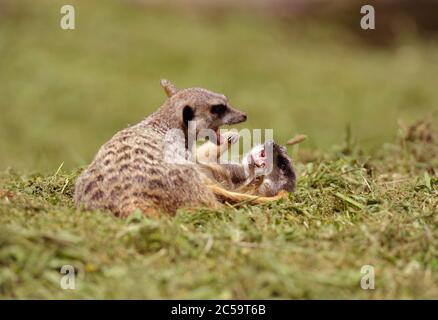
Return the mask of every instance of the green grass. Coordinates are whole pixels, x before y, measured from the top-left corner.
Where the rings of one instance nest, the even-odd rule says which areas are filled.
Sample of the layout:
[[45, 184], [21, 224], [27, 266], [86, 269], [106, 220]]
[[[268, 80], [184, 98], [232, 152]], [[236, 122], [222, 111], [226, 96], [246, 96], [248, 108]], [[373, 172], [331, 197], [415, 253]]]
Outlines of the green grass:
[[[20, 175], [5, 171], [0, 180], [5, 187], [0, 204], [0, 297], [7, 298], [264, 298], [438, 298], [438, 214], [438, 179], [430, 174], [437, 166], [438, 148], [430, 143], [404, 141], [400, 144], [387, 145], [384, 151], [372, 157], [363, 155], [357, 147], [346, 145], [305, 164], [297, 165], [300, 176], [297, 190], [289, 199], [263, 206], [227, 207], [218, 211], [203, 209], [193, 212], [179, 211], [175, 217], [147, 218], [138, 213], [125, 220], [104, 212], [82, 212], [74, 208], [72, 201], [74, 180], [79, 171], [66, 173], [61, 170], [52, 175]], [[60, 290], [60, 268], [64, 265], [74, 265], [78, 274], [75, 290]], [[375, 290], [364, 290], [360, 287], [361, 269], [365, 264], [375, 267]]]
[[[346, 32], [333, 26], [279, 22], [272, 18], [235, 13], [226, 15], [213, 13], [194, 14], [126, 5], [121, 2], [69, 1], [76, 6], [77, 31], [62, 31], [59, 27], [61, 1], [0, 1], [0, 221], [0, 298], [438, 298], [438, 203], [436, 118], [430, 118], [431, 126], [419, 128], [409, 136], [397, 135], [397, 119], [411, 123], [432, 113], [438, 103], [438, 44], [407, 37], [391, 48], [379, 49], [364, 46]], [[201, 86], [228, 94], [232, 103], [248, 113], [247, 128], [274, 128], [275, 139], [281, 144], [298, 132], [310, 137], [300, 148], [291, 150], [298, 172], [298, 188], [289, 200], [264, 206], [226, 207], [219, 211], [204, 209], [191, 213], [180, 211], [176, 216], [152, 220], [137, 214], [126, 220], [118, 219], [105, 212], [82, 212], [73, 208], [72, 195], [75, 179], [82, 168], [89, 163], [99, 147], [117, 131], [146, 117], [165, 99], [157, 81], [164, 76], [182, 87]], [[79, 273], [75, 290], [61, 290], [59, 269], [64, 265], [73, 265]], [[360, 288], [361, 268], [364, 264], [375, 267], [376, 290], [364, 290]]]

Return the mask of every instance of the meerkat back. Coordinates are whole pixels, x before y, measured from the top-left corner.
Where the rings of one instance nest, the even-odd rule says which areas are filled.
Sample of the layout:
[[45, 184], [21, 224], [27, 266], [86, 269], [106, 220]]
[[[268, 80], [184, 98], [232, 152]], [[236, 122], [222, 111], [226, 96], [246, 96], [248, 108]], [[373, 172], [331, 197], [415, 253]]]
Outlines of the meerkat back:
[[213, 194], [204, 185], [196, 166], [190, 163], [181, 164], [166, 160], [164, 156], [166, 148], [166, 137], [170, 131], [176, 129], [182, 132], [185, 150], [191, 150], [187, 145], [188, 123], [195, 120], [199, 130], [210, 129], [217, 131], [220, 125], [237, 123], [246, 120], [246, 115], [230, 106], [225, 96], [200, 88], [193, 88], [178, 90], [168, 81], [162, 81], [162, 85], [169, 97], [162, 106], [154, 113], [138, 124], [117, 133], [109, 141], [103, 145], [90, 165], [77, 180], [75, 188], [75, 204], [90, 209], [99, 209], [108, 210], [120, 216], [125, 216], [137, 209], [151, 215], [158, 214], [162, 212], [173, 213], [180, 207], [216, 206], [217, 202]]

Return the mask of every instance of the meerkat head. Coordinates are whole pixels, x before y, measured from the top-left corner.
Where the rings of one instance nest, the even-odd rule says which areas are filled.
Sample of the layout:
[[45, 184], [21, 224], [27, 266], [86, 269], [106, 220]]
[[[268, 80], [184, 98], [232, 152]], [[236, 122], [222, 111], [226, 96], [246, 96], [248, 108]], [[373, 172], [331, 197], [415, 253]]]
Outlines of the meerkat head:
[[222, 94], [217, 93], [201, 88], [191, 88], [178, 90], [169, 80], [161, 80], [161, 85], [165, 91], [168, 98], [167, 104], [176, 117], [179, 117], [183, 128], [188, 128], [189, 121], [195, 121], [197, 134], [202, 130], [209, 129], [215, 132], [217, 141], [219, 141], [219, 127], [223, 125], [230, 125], [240, 123], [245, 121], [247, 117], [245, 113], [236, 109], [230, 105], [226, 96]]
[[262, 144], [256, 146], [247, 154], [245, 161], [251, 170], [253, 170], [255, 177], [263, 177], [263, 181], [258, 189], [260, 193], [266, 196], [275, 196], [280, 190], [292, 191], [294, 190], [296, 178], [291, 159], [289, 156], [285, 147], [278, 144], [271, 140], [269, 140]]

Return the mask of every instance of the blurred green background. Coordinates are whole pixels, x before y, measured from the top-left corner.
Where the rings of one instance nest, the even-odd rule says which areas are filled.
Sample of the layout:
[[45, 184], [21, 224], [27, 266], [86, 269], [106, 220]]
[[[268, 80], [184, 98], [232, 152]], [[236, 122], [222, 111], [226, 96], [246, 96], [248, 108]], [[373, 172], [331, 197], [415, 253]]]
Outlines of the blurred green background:
[[[158, 80], [166, 77], [180, 87], [202, 86], [227, 95], [232, 103], [248, 113], [248, 122], [240, 127], [257, 128], [274, 128], [275, 139], [283, 143], [298, 132], [310, 137], [303, 147], [325, 149], [342, 140], [346, 126], [350, 123], [354, 136], [365, 149], [374, 150], [394, 138], [399, 118], [409, 122], [428, 116], [438, 107], [438, 43], [433, 36], [424, 36], [411, 20], [397, 19], [399, 28], [386, 35], [388, 26], [379, 22], [379, 12], [377, 8], [377, 30], [365, 32], [359, 28], [360, 8], [357, 1], [343, 14], [350, 19], [338, 19], [339, 14], [328, 17], [295, 12], [291, 6], [269, 11], [265, 8], [253, 8], [246, 2], [237, 7], [200, 5], [198, 1], [163, 5], [148, 1], [75, 1], [47, 0], [41, 1], [1, 0], [0, 9], [0, 170], [10, 167], [27, 172], [55, 170], [64, 161], [64, 168], [72, 168], [89, 163], [99, 147], [117, 131], [144, 118], [158, 107], [165, 98]], [[63, 4], [73, 4], [76, 10], [76, 30], [62, 30], [59, 25], [61, 17], [60, 9]], [[374, 37], [380, 41], [369, 41]]]

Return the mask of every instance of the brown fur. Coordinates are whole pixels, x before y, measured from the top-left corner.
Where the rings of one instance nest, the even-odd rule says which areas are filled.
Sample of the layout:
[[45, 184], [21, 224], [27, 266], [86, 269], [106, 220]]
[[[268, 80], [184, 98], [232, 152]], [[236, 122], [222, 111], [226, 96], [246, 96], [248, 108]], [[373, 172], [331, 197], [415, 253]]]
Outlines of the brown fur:
[[[274, 201], [285, 196], [289, 190], [289, 192], [294, 190], [296, 177], [292, 163], [285, 147], [280, 146], [272, 141], [266, 141], [265, 146], [266, 150], [271, 150], [272, 168], [267, 174], [260, 176], [255, 176], [253, 167], [249, 166], [248, 171], [246, 173], [243, 164], [228, 164], [206, 163], [201, 163], [198, 165], [211, 182], [207, 182], [209, 188], [221, 202], [228, 202], [232, 203], [243, 202], [255, 203], [256, 204]], [[221, 150], [219, 153], [223, 152], [224, 147], [210, 145], [211, 151], [216, 148]], [[203, 153], [206, 153], [204, 148]], [[250, 153], [254, 151], [255, 147]]]
[[[173, 213], [179, 208], [183, 207], [190, 208], [202, 206], [216, 207], [218, 203], [214, 194], [205, 187], [205, 177], [200, 173], [196, 163], [174, 164], [164, 160], [164, 139], [167, 132], [172, 129], [180, 129], [184, 131], [186, 144], [188, 131], [187, 120], [197, 120], [197, 130], [208, 128], [216, 130], [222, 125], [238, 123], [246, 120], [246, 115], [232, 107], [225, 96], [200, 88], [191, 88], [178, 91], [169, 81], [162, 81], [162, 85], [168, 95], [168, 99], [164, 103], [157, 111], [138, 124], [120, 131], [101, 147], [91, 164], [80, 176], [76, 182], [74, 199], [76, 206], [82, 206], [88, 209], [99, 209], [108, 210], [119, 216], [127, 216], [134, 210], [138, 209], [150, 215], [155, 215], [164, 212]], [[213, 106], [226, 106], [225, 112], [220, 114], [213, 112]], [[186, 145], [188, 153], [192, 147]]]

